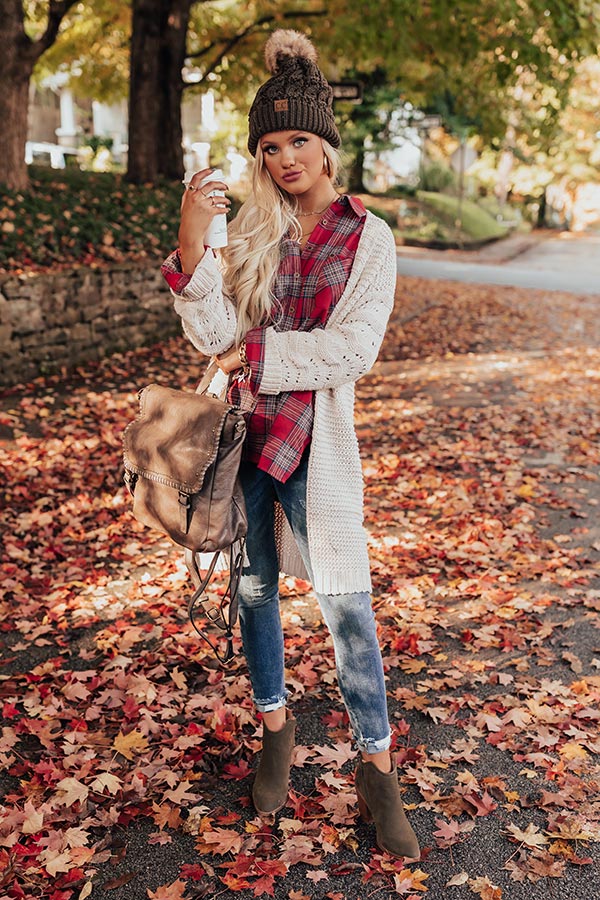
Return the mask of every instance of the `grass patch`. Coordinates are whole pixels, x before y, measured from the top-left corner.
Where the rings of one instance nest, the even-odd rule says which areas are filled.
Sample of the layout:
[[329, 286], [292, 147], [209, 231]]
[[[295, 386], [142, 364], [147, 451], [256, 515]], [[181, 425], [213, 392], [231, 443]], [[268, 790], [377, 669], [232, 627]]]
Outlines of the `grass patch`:
[[[460, 229], [470, 240], [491, 240], [503, 237], [508, 233], [508, 228], [496, 220], [494, 216], [477, 204], [467, 199], [463, 199], [460, 219], [461, 219]], [[450, 226], [456, 226], [459, 214], [459, 202], [457, 197], [445, 194], [419, 191], [417, 197], [426, 207], [437, 213], [444, 223]]]
[[458, 210], [458, 198], [443, 193], [418, 191], [416, 196], [392, 197], [389, 192], [385, 195], [358, 195], [368, 209], [384, 219], [399, 238], [437, 246], [466, 246], [474, 242], [493, 240], [506, 236], [513, 222], [498, 221], [497, 214], [469, 200], [462, 200], [462, 227], [457, 226]]

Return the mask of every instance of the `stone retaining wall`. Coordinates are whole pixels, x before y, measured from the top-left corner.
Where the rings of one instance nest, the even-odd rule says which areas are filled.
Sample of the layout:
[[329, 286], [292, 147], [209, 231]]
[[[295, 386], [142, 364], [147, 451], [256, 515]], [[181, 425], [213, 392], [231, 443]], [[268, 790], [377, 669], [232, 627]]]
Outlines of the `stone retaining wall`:
[[78, 268], [57, 273], [7, 276], [0, 279], [0, 386], [8, 386], [88, 361], [98, 359], [113, 352], [144, 345], [179, 332], [181, 322], [174, 312], [168, 289], [160, 273], [158, 263], [144, 267], [118, 266], [107, 269]]

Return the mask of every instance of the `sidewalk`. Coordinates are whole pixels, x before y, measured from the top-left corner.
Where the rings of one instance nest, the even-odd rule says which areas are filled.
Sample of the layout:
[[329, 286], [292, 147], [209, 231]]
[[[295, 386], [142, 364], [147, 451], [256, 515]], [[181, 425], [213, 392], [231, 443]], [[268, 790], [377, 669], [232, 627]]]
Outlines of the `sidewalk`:
[[443, 260], [452, 260], [486, 264], [503, 264], [509, 262], [526, 253], [532, 248], [556, 235], [556, 233], [545, 229], [535, 229], [525, 233], [514, 232], [504, 239], [487, 244], [477, 250], [436, 250], [428, 248], [419, 248], [401, 245], [398, 248], [398, 253], [402, 256]]
[[569, 232], [535, 231], [528, 235], [516, 235], [484, 247], [478, 251], [445, 251], [419, 250], [414, 253], [413, 248], [399, 247], [397, 268], [399, 275], [455, 281], [465, 283], [492, 284], [554, 291], [569, 291], [576, 294], [599, 295], [600, 288], [600, 235], [592, 233], [574, 234]]
[[191, 388], [202, 366], [182, 339], [114, 358], [73, 378], [47, 378], [5, 398], [0, 408], [0, 462], [4, 476], [0, 618], [2, 712], [0, 885], [9, 900], [194, 900], [272, 896], [281, 900], [369, 900], [399, 896], [413, 900], [595, 900], [599, 891], [600, 838], [598, 705], [600, 700], [600, 322], [598, 298], [404, 278], [379, 362], [357, 388], [356, 422], [364, 461], [366, 526], [370, 535], [374, 602], [385, 660], [391, 718], [405, 804], [424, 851], [420, 863], [407, 866], [376, 851], [373, 827], [358, 820], [352, 775], [356, 758], [335, 681], [332, 648], [308, 585], [287, 578], [282, 585], [290, 702], [298, 721], [298, 745], [289, 803], [272, 823], [259, 821], [247, 800], [260, 743], [243, 659], [224, 673], [204, 650], [185, 618], [189, 589], [179, 553], [134, 522], [121, 480], [121, 433], [136, 412], [136, 390], [152, 379]]

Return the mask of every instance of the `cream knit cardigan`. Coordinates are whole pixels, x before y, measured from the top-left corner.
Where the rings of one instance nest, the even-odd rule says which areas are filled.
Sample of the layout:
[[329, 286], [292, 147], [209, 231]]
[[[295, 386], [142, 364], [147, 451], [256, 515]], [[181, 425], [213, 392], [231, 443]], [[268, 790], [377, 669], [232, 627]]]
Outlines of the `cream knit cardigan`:
[[[307, 530], [314, 591], [334, 595], [372, 590], [366, 536], [363, 524], [363, 479], [358, 444], [354, 427], [354, 383], [371, 368], [377, 357], [394, 300], [396, 276], [396, 247], [391, 231], [383, 221], [368, 211], [348, 282], [325, 327], [306, 332], [292, 331], [278, 332], [272, 327], [266, 327], [264, 371], [259, 391], [267, 395], [296, 390], [315, 390], [315, 410], [307, 479]], [[207, 251], [182, 294], [175, 294], [175, 309], [181, 317], [184, 331], [196, 348], [209, 357], [223, 352], [234, 344], [236, 327], [235, 306], [222, 290], [222, 280], [214, 255]], [[308, 578], [287, 521], [280, 515], [280, 571]]]

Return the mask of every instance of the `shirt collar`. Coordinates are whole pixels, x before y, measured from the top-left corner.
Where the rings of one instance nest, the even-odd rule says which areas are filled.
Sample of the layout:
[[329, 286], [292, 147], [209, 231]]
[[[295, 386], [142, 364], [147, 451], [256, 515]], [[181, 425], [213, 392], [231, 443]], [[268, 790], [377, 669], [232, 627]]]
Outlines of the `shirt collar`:
[[[351, 196], [347, 194], [341, 194], [338, 198], [332, 205], [330, 212], [335, 212], [336, 204], [340, 203], [345, 207], [349, 206], [358, 218], [362, 218], [366, 216], [366, 209], [361, 200], [356, 197]], [[338, 215], [342, 213], [338, 210]]]
[[361, 200], [356, 197], [351, 196], [347, 195], [343, 195], [341, 199], [347, 201], [358, 218], [362, 218], [366, 216], [366, 209], [364, 205]]

